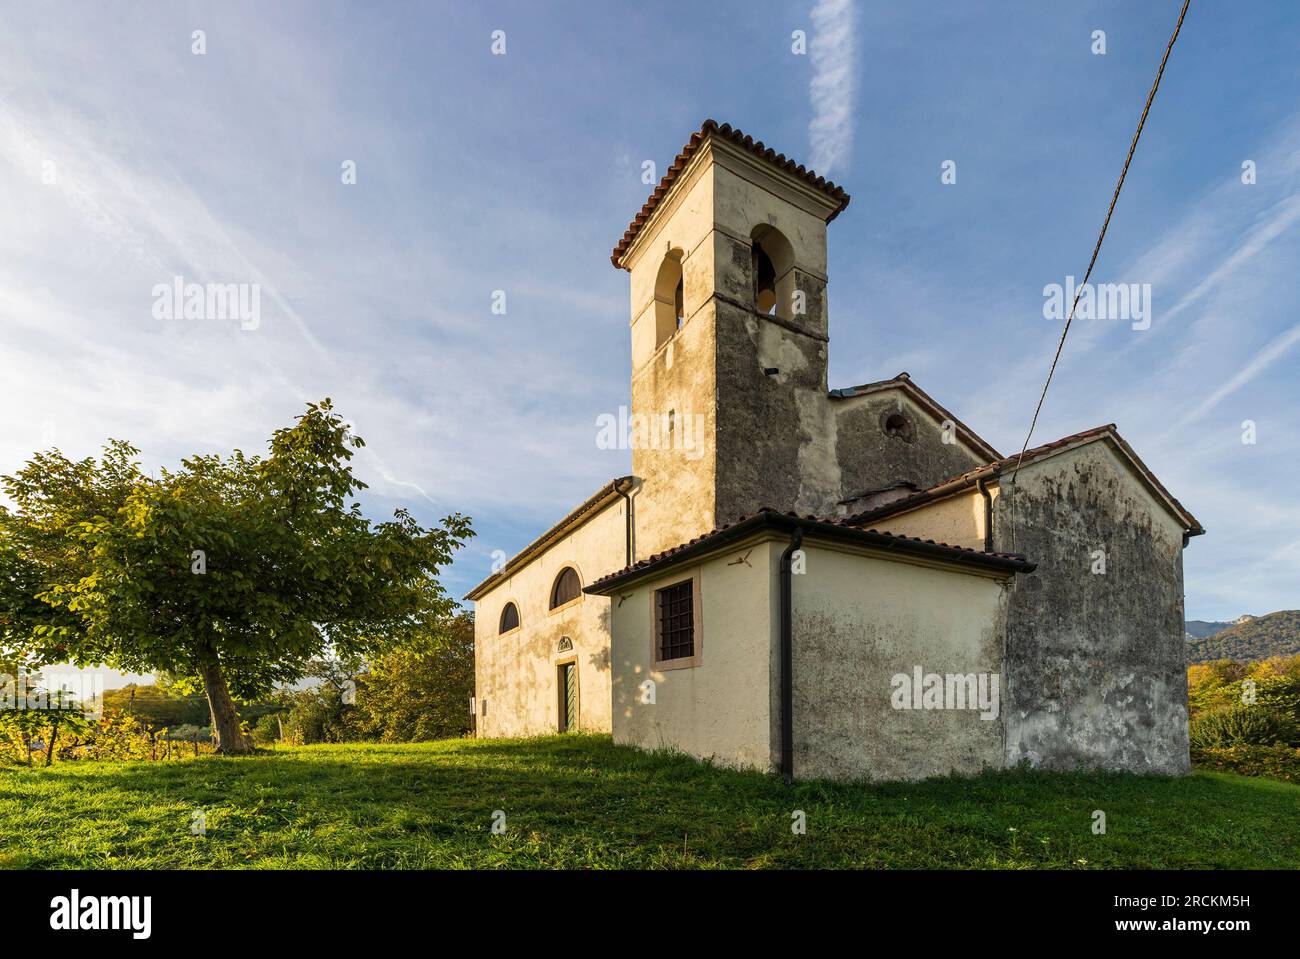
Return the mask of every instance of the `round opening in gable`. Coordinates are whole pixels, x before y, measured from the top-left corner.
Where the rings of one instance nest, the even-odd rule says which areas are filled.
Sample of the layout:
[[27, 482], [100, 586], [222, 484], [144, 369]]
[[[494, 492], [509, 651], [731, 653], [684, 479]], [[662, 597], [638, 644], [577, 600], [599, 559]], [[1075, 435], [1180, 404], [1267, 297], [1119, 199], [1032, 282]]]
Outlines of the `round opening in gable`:
[[911, 422], [904, 414], [896, 412], [888, 415], [883, 422], [883, 430], [887, 435], [910, 441], [913, 435], [913, 428]]

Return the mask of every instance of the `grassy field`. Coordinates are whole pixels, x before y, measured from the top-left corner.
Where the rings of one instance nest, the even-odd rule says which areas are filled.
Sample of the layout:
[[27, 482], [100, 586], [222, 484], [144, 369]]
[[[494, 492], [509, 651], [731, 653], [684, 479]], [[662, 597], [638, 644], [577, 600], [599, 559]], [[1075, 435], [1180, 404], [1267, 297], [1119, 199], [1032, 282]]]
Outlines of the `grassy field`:
[[[774, 777], [720, 770], [685, 758], [614, 747], [607, 736], [566, 736], [527, 740], [297, 747], [241, 759], [207, 757], [167, 763], [72, 763], [45, 769], [0, 770], [0, 865], [11, 868], [714, 868], [815, 867], [885, 868], [1069, 868], [1180, 867], [1300, 868], [1300, 785], [1205, 772], [1183, 779], [1107, 774], [992, 773], [976, 778], [879, 785], [801, 784], [789, 790]], [[806, 835], [791, 832], [792, 810], [806, 812]], [[1092, 834], [1093, 810], [1106, 812], [1106, 835]], [[195, 810], [204, 811], [206, 835], [191, 835]], [[491, 828], [494, 810], [504, 811], [506, 831], [498, 836]]]

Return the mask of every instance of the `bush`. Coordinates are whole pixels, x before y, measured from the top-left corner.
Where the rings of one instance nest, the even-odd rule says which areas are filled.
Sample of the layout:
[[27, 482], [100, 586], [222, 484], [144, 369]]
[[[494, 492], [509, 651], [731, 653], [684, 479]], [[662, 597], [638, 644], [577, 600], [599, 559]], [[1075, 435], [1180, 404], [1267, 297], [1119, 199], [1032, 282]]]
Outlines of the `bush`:
[[416, 650], [396, 649], [375, 659], [367, 672], [358, 677], [356, 707], [349, 717], [349, 738], [385, 742], [415, 742], [463, 736], [470, 730], [470, 698], [474, 692], [474, 627], [472, 615], [461, 615], [446, 623], [425, 649]]
[[1282, 713], [1261, 705], [1237, 705], [1207, 711], [1191, 721], [1189, 728], [1189, 740], [1193, 749], [1214, 749], [1241, 746], [1300, 745], [1300, 729], [1294, 721]]
[[1188, 694], [1191, 719], [1213, 710], [1241, 704], [1248, 684], [1255, 696], [1255, 703], [1283, 713], [1300, 723], [1300, 655], [1287, 658], [1278, 657], [1247, 663], [1223, 660], [1191, 665], [1188, 670]]
[[1193, 749], [1191, 759], [1196, 768], [1247, 776], [1264, 777], [1289, 782], [1300, 783], [1300, 749], [1283, 746], [1237, 746], [1225, 748]]
[[256, 745], [264, 746], [279, 742], [281, 737], [281, 717], [277, 714], [267, 714], [258, 719], [252, 726], [251, 734]]
[[210, 726], [198, 726], [190, 724], [184, 724], [164, 731], [164, 738], [173, 741], [208, 743], [212, 738]]

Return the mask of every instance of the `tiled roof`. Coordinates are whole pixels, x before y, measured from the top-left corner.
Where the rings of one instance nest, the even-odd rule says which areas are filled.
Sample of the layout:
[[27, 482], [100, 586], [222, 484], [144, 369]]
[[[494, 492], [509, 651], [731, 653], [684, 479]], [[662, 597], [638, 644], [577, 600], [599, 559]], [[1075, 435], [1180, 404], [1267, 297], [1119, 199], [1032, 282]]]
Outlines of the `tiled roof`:
[[733, 523], [725, 524], [670, 549], [654, 554], [623, 569], [600, 578], [587, 587], [586, 592], [598, 593], [613, 585], [682, 559], [708, 551], [732, 539], [739, 539], [767, 526], [791, 530], [801, 526], [809, 535], [819, 535], [952, 562], [1012, 572], [1030, 572], [1036, 567], [1021, 554], [989, 552], [852, 525], [847, 521], [764, 508], [753, 514], [740, 517]]
[[1201, 535], [1206, 531], [1186, 508], [1171, 494], [1118, 433], [1116, 424], [1110, 423], [1091, 428], [1027, 450], [1022, 455], [1018, 454], [998, 459], [947, 479], [923, 491], [847, 518], [845, 522], [855, 525], [860, 525], [913, 509], [927, 503], [975, 485], [981, 478], [1015, 471], [1018, 463], [1028, 464], [1081, 444], [1104, 438], [1110, 438], [1139, 473], [1167, 503], [1184, 524], [1191, 535]]
[[611, 254], [611, 262], [616, 267], [639, 233], [701, 145], [711, 136], [716, 136], [742, 147], [771, 163], [797, 176], [838, 202], [838, 206], [826, 220], [831, 221], [848, 205], [850, 197], [842, 188], [758, 141], [725, 123], [721, 124], [708, 118], [691, 137], [636, 216]]
[[464, 596], [465, 600], [476, 600], [496, 584], [524, 565], [572, 528], [585, 522], [610, 503], [623, 491], [627, 490], [634, 481], [632, 476], [616, 478], [605, 484], [590, 497], [517, 554], [498, 572], [492, 574]]
[[995, 459], [1001, 456], [1000, 452], [942, 406], [917, 385], [907, 372], [902, 372], [893, 378], [852, 387], [830, 390], [831, 399], [849, 399], [891, 389], [902, 389], [924, 410], [939, 422], [950, 420], [966, 442], [982, 455]]

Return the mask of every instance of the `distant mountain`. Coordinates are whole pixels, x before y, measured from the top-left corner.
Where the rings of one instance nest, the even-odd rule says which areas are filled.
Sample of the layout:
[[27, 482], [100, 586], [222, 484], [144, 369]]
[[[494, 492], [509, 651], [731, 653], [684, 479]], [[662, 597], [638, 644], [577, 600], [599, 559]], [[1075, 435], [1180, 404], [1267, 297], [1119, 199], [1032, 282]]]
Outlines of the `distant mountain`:
[[1193, 626], [1224, 626], [1225, 628], [1187, 642], [1188, 663], [1198, 663], [1221, 659], [1249, 661], [1275, 656], [1287, 656], [1300, 655], [1300, 610], [1286, 610], [1257, 617], [1242, 616], [1232, 624], [1208, 623], [1201, 621], [1189, 621], [1186, 625], [1187, 633], [1193, 633]]
[[1221, 621], [1211, 621], [1191, 620], [1185, 622], [1185, 637], [1189, 640], [1206, 638], [1233, 626], [1233, 622]]

